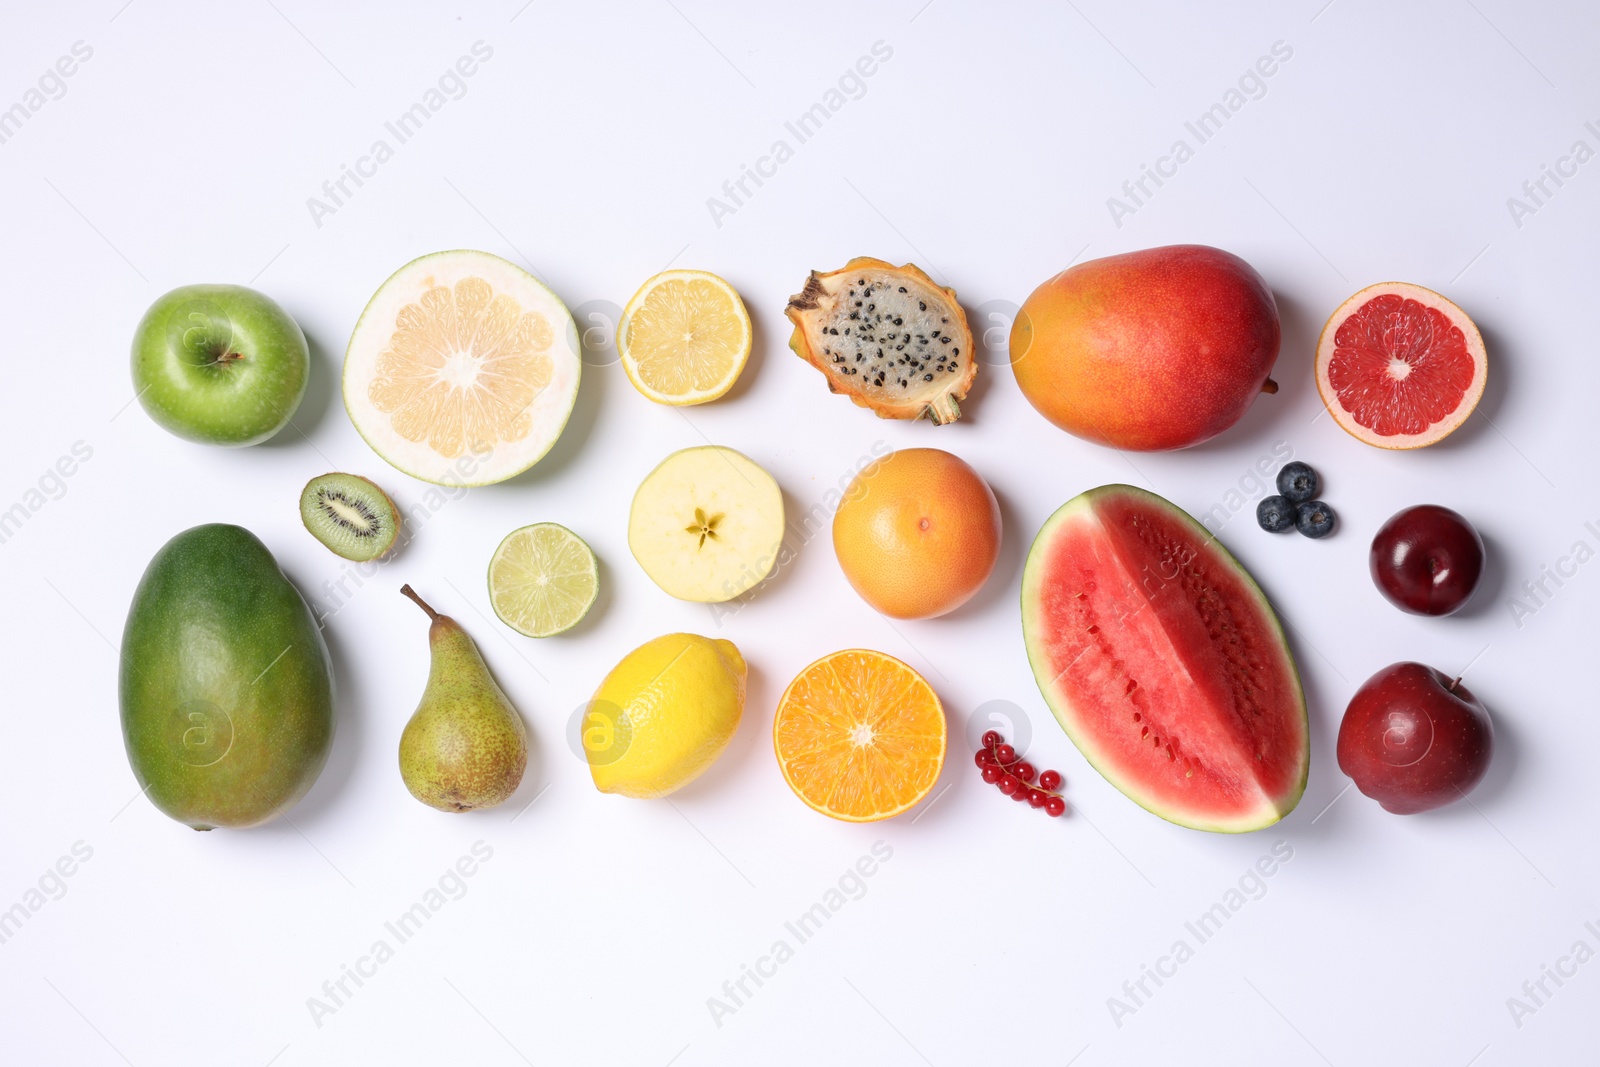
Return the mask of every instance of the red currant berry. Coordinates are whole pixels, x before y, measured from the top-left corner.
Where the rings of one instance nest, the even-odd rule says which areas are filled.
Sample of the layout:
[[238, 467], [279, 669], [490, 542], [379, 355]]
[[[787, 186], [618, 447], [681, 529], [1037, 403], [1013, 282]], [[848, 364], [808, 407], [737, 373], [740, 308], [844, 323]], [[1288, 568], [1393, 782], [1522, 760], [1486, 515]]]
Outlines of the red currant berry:
[[1035, 788], [1029, 790], [1029, 794], [1028, 799], [1031, 807], [1036, 808], [1044, 807], [1047, 803], [1049, 798], [1045, 792], [1039, 789]]
[[981, 768], [987, 766], [996, 764], [996, 760], [993, 752], [988, 749], [980, 749], [975, 754], [974, 758], [976, 765]]
[[985, 783], [990, 784], [996, 784], [1005, 774], [1004, 770], [996, 765], [985, 766], [982, 772], [982, 778]]
[[1063, 779], [1059, 772], [1052, 770], [1047, 770], [1039, 776], [1038, 783], [1040, 787], [1048, 791], [1054, 791], [1059, 789], [1062, 784]]
[[1047, 814], [1052, 817], [1060, 817], [1065, 813], [1066, 807], [1065, 801], [1060, 796], [1054, 796], [1047, 799], [1045, 805], [1045, 809]]
[[1017, 764], [1011, 771], [1024, 782], [1032, 782], [1036, 772], [1034, 767], [1030, 764], [1024, 761]]
[[1003, 739], [997, 731], [991, 730], [984, 733], [981, 739], [981, 743], [984, 748], [992, 748], [1000, 743]]
[[1028, 785], [1019, 781], [1019, 786], [1017, 791], [1012, 794], [1012, 800], [1020, 802], [1025, 802], [1029, 800], [1029, 796], [1032, 791]]
[[998, 781], [998, 787], [1003, 794], [1010, 796], [1015, 794], [1024, 788], [1023, 784], [1011, 774], [1003, 774]]
[[1013, 746], [1002, 743], [997, 746], [995, 750], [995, 755], [1000, 763], [1008, 765], [1014, 762], [1017, 758], [1017, 754]]

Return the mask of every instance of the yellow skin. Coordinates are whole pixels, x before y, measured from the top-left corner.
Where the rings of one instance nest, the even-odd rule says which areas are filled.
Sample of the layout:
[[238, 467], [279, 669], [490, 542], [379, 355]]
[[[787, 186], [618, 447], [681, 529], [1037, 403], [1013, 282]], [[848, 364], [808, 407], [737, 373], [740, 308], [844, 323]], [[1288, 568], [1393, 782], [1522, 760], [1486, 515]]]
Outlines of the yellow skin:
[[739, 725], [745, 700], [747, 667], [737, 648], [729, 641], [679, 633], [656, 638], [628, 654], [602, 681], [585, 714], [582, 739], [595, 785], [602, 792], [642, 798], [662, 797], [674, 792], [704, 772], [724, 750]]

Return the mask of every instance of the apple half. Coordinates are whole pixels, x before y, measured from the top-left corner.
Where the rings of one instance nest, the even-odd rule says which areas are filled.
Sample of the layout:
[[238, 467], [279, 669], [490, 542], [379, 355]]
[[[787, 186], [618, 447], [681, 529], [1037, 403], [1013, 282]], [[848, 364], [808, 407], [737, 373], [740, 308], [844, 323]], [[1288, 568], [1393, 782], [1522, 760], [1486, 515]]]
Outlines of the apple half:
[[633, 498], [627, 534], [631, 551], [648, 576], [668, 594], [686, 601], [716, 603], [736, 598], [763, 580], [777, 563], [784, 531], [782, 493], [772, 476], [740, 452], [720, 446], [698, 446], [672, 453], [645, 478]]

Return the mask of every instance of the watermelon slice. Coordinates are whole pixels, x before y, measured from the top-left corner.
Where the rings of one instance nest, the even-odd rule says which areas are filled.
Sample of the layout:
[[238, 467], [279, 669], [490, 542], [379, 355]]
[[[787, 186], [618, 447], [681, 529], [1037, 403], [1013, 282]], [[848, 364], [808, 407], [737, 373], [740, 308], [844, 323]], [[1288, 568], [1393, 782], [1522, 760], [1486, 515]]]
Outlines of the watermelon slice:
[[1137, 804], [1178, 825], [1218, 832], [1247, 832], [1273, 824], [1294, 809], [1306, 786], [1309, 756], [1307, 712], [1298, 672], [1273, 609], [1250, 575], [1199, 523], [1162, 497], [1129, 485], [1107, 485], [1081, 494], [1054, 512], [1030, 548], [1022, 583], [1023, 631], [1029, 660], [1045, 700], [1073, 742], [1096, 769]]

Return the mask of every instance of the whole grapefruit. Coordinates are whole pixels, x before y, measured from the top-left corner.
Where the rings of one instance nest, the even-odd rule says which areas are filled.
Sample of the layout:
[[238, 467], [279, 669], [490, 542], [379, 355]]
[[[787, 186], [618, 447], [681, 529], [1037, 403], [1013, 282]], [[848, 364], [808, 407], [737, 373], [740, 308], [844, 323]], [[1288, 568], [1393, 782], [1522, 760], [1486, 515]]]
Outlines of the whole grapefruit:
[[947, 452], [926, 447], [894, 451], [862, 470], [849, 487], [833, 519], [832, 532], [836, 555], [850, 584], [867, 603], [886, 616], [903, 619], [927, 618], [947, 613], [972, 597], [988, 578], [997, 560], [1001, 536], [1001, 519], [995, 495], [980, 475], [966, 462]]
[[1019, 310], [1009, 342], [1014, 375], [1030, 403], [1054, 424], [1082, 438], [1128, 451], [1161, 451], [1189, 447], [1217, 435], [1238, 421], [1258, 393], [1277, 391], [1269, 375], [1279, 350], [1281, 335], [1276, 301], [1264, 280], [1248, 263], [1228, 252], [1202, 245], [1174, 245], [1110, 256], [1070, 267], [1039, 286]]

